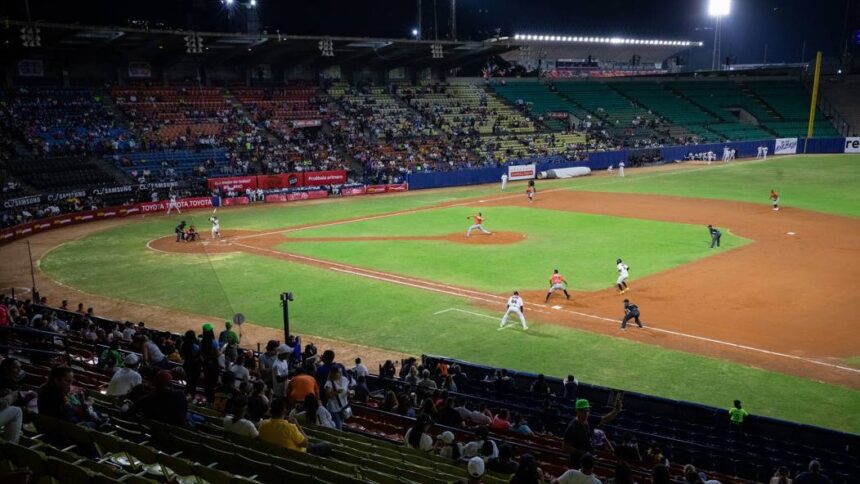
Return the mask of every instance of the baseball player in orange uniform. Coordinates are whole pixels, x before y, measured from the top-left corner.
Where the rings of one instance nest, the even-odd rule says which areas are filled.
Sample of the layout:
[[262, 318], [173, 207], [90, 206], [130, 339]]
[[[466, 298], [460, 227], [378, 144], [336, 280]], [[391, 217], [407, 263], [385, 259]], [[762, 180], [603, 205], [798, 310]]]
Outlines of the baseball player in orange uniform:
[[772, 200], [773, 204], [773, 210], [778, 212], [779, 208], [779, 196], [777, 192], [776, 192], [772, 189], [770, 193], [770, 199]]
[[529, 203], [533, 202], [533, 199], [536, 192], [534, 181], [535, 180], [529, 180], [526, 192]]
[[555, 269], [550, 279], [550, 287], [546, 296], [545, 302], [547, 302], [554, 291], [558, 290], [562, 290], [568, 300], [571, 298], [566, 288], [567, 286], [567, 282], [565, 278], [560, 274], [558, 269]]
[[470, 237], [472, 230], [479, 230], [483, 233], [487, 235], [491, 235], [491, 232], [483, 228], [482, 224], [483, 218], [481, 211], [477, 215], [470, 217], [466, 217], [467, 219], [474, 218], [474, 224], [469, 227], [466, 234], [466, 237]]

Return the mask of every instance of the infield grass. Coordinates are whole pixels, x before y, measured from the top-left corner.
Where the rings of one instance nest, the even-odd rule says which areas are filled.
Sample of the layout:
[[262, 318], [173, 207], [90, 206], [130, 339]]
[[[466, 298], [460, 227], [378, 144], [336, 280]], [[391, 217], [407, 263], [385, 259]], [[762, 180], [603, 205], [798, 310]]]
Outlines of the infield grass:
[[[488, 364], [559, 376], [571, 373], [586, 382], [724, 407], [737, 397], [753, 413], [860, 433], [860, 391], [597, 334], [532, 321], [526, 334], [515, 328], [497, 331], [499, 314], [470, 306], [464, 299], [249, 254], [188, 255], [159, 253], [145, 249], [147, 240], [169, 234], [178, 219], [188, 219], [206, 232], [208, 212], [193, 212], [178, 217], [154, 216], [59, 246], [42, 259], [41, 268], [54, 279], [87, 292], [225, 319], [241, 310], [252, 323], [280, 328], [279, 293], [288, 289], [299, 295], [290, 310], [295, 331], [412, 354], [433, 353]], [[697, 226], [689, 234], [685, 225], [510, 207], [485, 209], [490, 229], [525, 232], [530, 238], [516, 245], [444, 247], [439, 241], [380, 244], [363, 242], [291, 243], [289, 250], [397, 272], [506, 293], [512, 281], [543, 288], [548, 271], [559, 264], [576, 288], [605, 288], [615, 280], [614, 259], [624, 250], [634, 278], [702, 257], [707, 241]], [[663, 194], [749, 201], [766, 204], [769, 188], [780, 190], [784, 205], [860, 217], [860, 202], [856, 190], [859, 156], [821, 156], [698, 168], [676, 172], [637, 174], [635, 170], [624, 180], [606, 177], [539, 182], [539, 187]], [[246, 207], [218, 212], [224, 229], [269, 230], [430, 207], [439, 203], [500, 194], [496, 185], [329, 202]], [[294, 236], [344, 236], [392, 234], [440, 234], [464, 231], [473, 207], [465, 205], [290, 234]], [[631, 222], [647, 224], [679, 245], [668, 248], [656, 235], [642, 247], [630, 246], [622, 237]], [[497, 260], [523, 253], [524, 246], [532, 268], [506, 267]], [[486, 257], [470, 249], [501, 251]], [[588, 252], [587, 244], [602, 246], [599, 252]], [[745, 241], [727, 237], [727, 242], [741, 244]], [[573, 257], [556, 256], [571, 251]]]

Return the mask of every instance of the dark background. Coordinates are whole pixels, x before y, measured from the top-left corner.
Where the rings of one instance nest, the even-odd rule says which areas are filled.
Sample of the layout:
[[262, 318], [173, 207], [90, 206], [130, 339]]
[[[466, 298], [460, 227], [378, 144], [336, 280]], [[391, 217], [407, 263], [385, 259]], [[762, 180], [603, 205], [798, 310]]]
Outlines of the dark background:
[[[714, 22], [706, 13], [707, 0], [598, 0], [457, 0], [458, 39], [477, 40], [500, 34], [528, 33], [547, 34], [598, 34], [604, 36], [632, 36], [703, 41], [702, 56], [709, 64]], [[734, 0], [731, 15], [723, 21], [722, 57], [731, 56], [735, 63], [763, 62], [766, 44], [768, 62], [799, 62], [805, 46], [805, 60], [809, 60], [817, 49], [824, 51], [826, 57], [839, 59], [846, 49], [857, 52], [852, 33], [860, 27], [860, 0]], [[417, 24], [417, 0], [258, 0], [258, 11], [261, 28], [271, 33], [315, 35], [337, 35], [406, 38]], [[127, 26], [129, 20], [149, 20], [151, 26], [160, 21], [168, 27], [226, 31], [239, 29], [227, 21], [225, 9], [218, 0], [29, 0], [33, 20]], [[437, 0], [438, 35], [440, 39], [449, 37], [450, 0]], [[1, 0], [0, 17], [25, 19], [24, 0]], [[433, 0], [423, 0], [424, 12], [424, 38], [434, 39]]]

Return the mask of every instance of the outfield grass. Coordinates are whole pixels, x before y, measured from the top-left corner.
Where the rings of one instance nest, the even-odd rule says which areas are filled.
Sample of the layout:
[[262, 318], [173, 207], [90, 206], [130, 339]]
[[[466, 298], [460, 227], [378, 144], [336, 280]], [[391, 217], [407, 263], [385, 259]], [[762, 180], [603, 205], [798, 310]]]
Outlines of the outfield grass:
[[624, 178], [597, 177], [577, 179], [571, 188], [580, 190], [672, 195], [688, 197], [721, 199], [768, 204], [770, 190], [775, 189], [780, 195], [782, 205], [841, 215], [860, 217], [860, 192], [856, 188], [860, 182], [860, 155], [818, 155], [775, 157], [763, 162], [751, 161], [725, 165], [719, 164], [669, 172], [630, 173]]
[[[485, 226], [494, 231], [519, 232], [528, 237], [520, 243], [501, 245], [465, 245], [444, 241], [342, 241], [303, 243], [287, 242], [278, 246], [281, 250], [339, 262], [499, 293], [506, 293], [514, 289], [525, 290], [544, 289], [553, 269], [558, 268], [567, 278], [572, 289], [585, 291], [598, 290], [612, 286], [617, 278], [616, 259], [621, 256], [630, 267], [633, 278], [642, 277], [711, 255], [707, 233], [699, 226], [521, 207], [454, 207], [290, 233], [290, 238], [319, 237], [420, 236], [461, 234], [470, 223], [465, 217], [482, 209], [486, 219]], [[744, 245], [745, 239], [729, 235], [724, 245], [728, 249]]]
[[[225, 319], [240, 311], [253, 323], [280, 328], [279, 293], [288, 289], [298, 295], [291, 307], [291, 321], [294, 331], [413, 354], [430, 353], [558, 376], [574, 373], [581, 380], [618, 388], [724, 407], [737, 397], [754, 413], [860, 433], [860, 420], [852, 409], [860, 408], [860, 392], [728, 362], [547, 324], [531, 323], [528, 334], [514, 328], [498, 331], [498, 314], [469, 306], [463, 299], [250, 254], [220, 254], [213, 257], [155, 253], [143, 247], [150, 235], [145, 223], [90, 236], [55, 249], [42, 262], [41, 268], [59, 281], [89, 292]], [[453, 311], [433, 314], [449, 308], [460, 308], [476, 314]]]
[[[563, 327], [532, 323], [527, 335], [516, 329], [496, 331], [498, 314], [469, 306], [463, 299], [249, 254], [188, 255], [156, 253], [145, 248], [148, 239], [171, 234], [175, 220], [186, 219], [206, 230], [208, 213], [196, 212], [174, 217], [155, 216], [65, 244], [44, 257], [40, 266], [50, 277], [87, 292], [223, 318], [242, 311], [252, 323], [280, 327], [279, 293], [288, 289], [298, 294], [290, 312], [295, 331], [413, 354], [434, 353], [494, 365], [560, 376], [570, 373], [587, 382], [724, 407], [737, 397], [754, 413], [860, 433], [860, 391]], [[522, 244], [508, 246], [446, 247], [438, 242], [289, 244], [289, 250], [332, 258], [407, 274], [507, 292], [507, 276], [521, 284], [534, 272], [539, 275], [534, 287], [543, 287], [548, 272], [558, 264], [578, 289], [606, 287], [615, 279], [614, 260], [620, 247], [632, 268], [633, 278], [701, 257], [706, 250], [700, 228], [682, 225], [511, 207], [485, 209], [490, 229], [526, 232], [530, 238]], [[779, 179], [784, 204], [860, 217], [857, 194], [845, 186], [860, 181], [851, 165], [860, 157], [784, 158], [764, 163], [693, 168], [689, 171], [631, 175], [623, 180], [605, 177], [539, 182], [541, 189], [554, 187], [722, 198], [767, 203], [768, 181]], [[267, 230], [432, 206], [437, 203], [500, 193], [497, 185], [321, 203], [290, 204], [225, 210], [219, 213], [224, 229]], [[466, 219], [475, 209], [467, 205], [290, 234], [294, 236], [416, 235], [466, 231]], [[633, 222], [678, 241], [669, 251], [657, 235], [640, 248], [619, 237]], [[533, 266], [528, 275], [510, 273], [498, 260], [519, 252], [530, 243], [542, 259], [534, 263], [532, 249], [525, 251]], [[453, 311], [434, 314], [452, 307], [476, 314]], [[501, 251], [484, 257], [483, 250]], [[821, 172], [809, 174], [812, 164]]]

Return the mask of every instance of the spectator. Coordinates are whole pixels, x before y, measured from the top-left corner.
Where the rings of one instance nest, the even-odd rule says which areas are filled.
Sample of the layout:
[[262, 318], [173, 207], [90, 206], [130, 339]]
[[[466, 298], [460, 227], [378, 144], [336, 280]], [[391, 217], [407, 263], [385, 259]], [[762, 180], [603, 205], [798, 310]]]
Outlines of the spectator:
[[339, 364], [335, 363], [335, 352], [329, 349], [324, 351], [322, 357], [321, 356], [322, 364], [317, 369], [315, 377], [319, 385], [323, 386], [329, 379], [332, 366], [342, 366]]
[[271, 374], [271, 370], [278, 356], [277, 350], [279, 346], [279, 342], [275, 340], [270, 340], [267, 344], [264, 353], [259, 356], [259, 367], [260, 375], [264, 380], [269, 378]]
[[397, 373], [394, 363], [390, 360], [386, 360], [386, 361], [380, 368], [380, 377], [385, 378], [394, 378]]
[[321, 405], [317, 396], [313, 392], [306, 395], [301, 411], [298, 411], [298, 406], [291, 412], [290, 416], [296, 419], [298, 422], [327, 428], [336, 429], [336, 426], [329, 411], [325, 407]]
[[494, 417], [490, 425], [490, 429], [498, 431], [506, 431], [510, 429], [511, 425], [509, 418], [509, 413], [507, 409], [503, 409]]
[[383, 402], [380, 406], [380, 410], [387, 412], [394, 412], [399, 407], [399, 402], [396, 395], [393, 390], [388, 390], [385, 395]]
[[474, 431], [475, 439], [464, 446], [463, 453], [465, 457], [473, 457], [481, 454], [486, 442], [489, 442], [491, 447], [490, 458], [498, 457], [498, 449], [495, 442], [488, 438], [488, 427], [479, 427]]
[[419, 393], [429, 394], [437, 389], [437, 384], [431, 377], [430, 371], [425, 368], [421, 374], [421, 378], [417, 385], [418, 390], [419, 388]]
[[526, 453], [520, 457], [517, 470], [514, 474], [509, 482], [512, 484], [539, 484], [545, 481], [545, 477], [541, 469], [538, 467], [534, 457], [532, 454]]
[[613, 420], [622, 409], [622, 401], [620, 396], [616, 397], [614, 406], [612, 410], [599, 420], [593, 422], [590, 418], [590, 405], [587, 399], [579, 399], [575, 401], [576, 416], [569, 424], [564, 433], [564, 450], [570, 454], [570, 464], [572, 468], [578, 467], [579, 459], [582, 455], [593, 452], [593, 448], [592, 439], [593, 429], [601, 426]]
[[97, 365], [98, 367], [112, 370], [120, 365], [123, 359], [119, 350], [119, 340], [114, 339], [110, 342], [109, 347], [102, 351], [99, 357]]
[[470, 416], [471, 422], [477, 425], [484, 426], [489, 426], [492, 422], [493, 416], [486, 407], [486, 403], [480, 402], [477, 410], [471, 411]]
[[510, 393], [514, 391], [514, 384], [513, 380], [509, 375], [506, 369], [502, 369], [498, 374], [496, 379], [494, 383], [496, 387], [496, 390], [502, 393]]
[[459, 481], [468, 484], [482, 484], [483, 482], [482, 477], [485, 471], [485, 462], [479, 457], [473, 457], [468, 462], [467, 466], [468, 480], [466, 481]]
[[550, 388], [548, 384], [545, 380], [545, 376], [543, 374], [539, 374], [534, 382], [531, 387], [530, 391], [534, 396], [543, 397], [547, 396], [551, 394]]
[[182, 365], [186, 378], [185, 394], [192, 397], [196, 394], [198, 384], [202, 370], [202, 361], [200, 351], [200, 346], [193, 330], [187, 330], [183, 338], [181, 349], [181, 354], [183, 361]]
[[770, 480], [770, 484], [792, 484], [788, 468], [784, 466], [780, 466], [776, 471], [774, 475]]
[[568, 375], [563, 382], [564, 388], [564, 398], [568, 400], [575, 400], [576, 398], [579, 383], [577, 379], [572, 375]]
[[404, 379], [405, 382], [412, 387], [417, 387], [418, 383], [419, 383], [420, 379], [417, 367], [413, 366], [409, 369], [408, 373]]
[[534, 432], [532, 430], [529, 426], [526, 417], [519, 415], [514, 418], [514, 423], [511, 428], [512, 431], [521, 434], [529, 436], [534, 436]]
[[622, 437], [621, 445], [616, 448], [616, 457], [621, 460], [629, 462], [637, 462], [642, 461], [637, 440], [633, 434], [629, 432], [625, 432]]
[[353, 400], [357, 402], [365, 404], [369, 401], [370, 391], [366, 383], [366, 376], [360, 376], [356, 378], [356, 383], [353, 389]]
[[511, 445], [506, 443], [504, 443], [499, 446], [499, 452], [498, 457], [489, 459], [487, 466], [489, 470], [502, 474], [508, 475], [513, 474], [517, 471], [518, 465], [516, 461], [514, 461], [512, 457], [513, 453]]
[[652, 441], [649, 445], [646, 451], [645, 456], [645, 460], [648, 464], [653, 465], [663, 464], [667, 466], [670, 464], [668, 460], [663, 453], [662, 449], [656, 441]]
[[731, 428], [740, 432], [744, 431], [743, 430], [743, 426], [745, 419], [749, 414], [746, 410], [742, 408], [741, 401], [739, 400], [734, 400], [733, 407], [729, 409], [729, 413]]
[[343, 422], [351, 416], [351, 411], [348, 400], [348, 387], [349, 383], [346, 377], [342, 376], [342, 366], [333, 364], [330, 367], [329, 377], [325, 384], [324, 389], [327, 400], [326, 407], [331, 413], [337, 429], [342, 430]]
[[300, 367], [295, 370], [294, 376], [289, 381], [286, 388], [289, 405], [295, 405], [305, 401], [307, 395], [312, 394], [319, 398], [319, 388], [316, 380], [311, 376], [307, 374], [304, 368]]
[[448, 430], [437, 436], [437, 452], [439, 456], [445, 459], [451, 460], [455, 462], [459, 462], [462, 455], [462, 446], [455, 441], [455, 437], [453, 433]]
[[202, 362], [203, 378], [203, 386], [205, 395], [208, 402], [212, 402], [214, 398], [215, 389], [218, 383], [221, 371], [220, 358], [220, 350], [219, 345], [215, 338], [214, 331], [214, 327], [209, 323], [205, 323], [202, 327], [202, 332], [200, 344], [200, 353]]
[[452, 397], [448, 397], [438, 415], [438, 421], [440, 425], [451, 427], [459, 428], [464, 426], [463, 420], [459, 412], [455, 408], [455, 401]]
[[402, 416], [413, 418], [416, 416], [416, 413], [413, 405], [412, 396], [408, 395], [404, 393], [398, 396], [398, 402], [397, 413]]
[[271, 418], [262, 422], [259, 427], [259, 436], [260, 440], [269, 444], [301, 452], [305, 452], [316, 455], [327, 455], [329, 450], [325, 444], [316, 444], [310, 443], [306, 435], [298, 424], [294, 420], [290, 421], [284, 419], [286, 401], [281, 398], [273, 400], [271, 407]]
[[132, 389], [143, 382], [141, 375], [137, 371], [139, 364], [139, 359], [137, 355], [133, 354], [129, 354], [124, 358], [123, 367], [115, 372], [110, 381], [106, 393], [108, 396], [117, 397], [123, 397], [129, 394]]
[[614, 471], [614, 477], [607, 480], [607, 484], [635, 484], [630, 466], [626, 463], [622, 461], [617, 461]]
[[594, 471], [595, 458], [589, 452], [580, 457], [580, 469], [570, 469], [557, 478], [553, 480], [553, 483], [564, 484], [601, 484], [601, 481], [594, 476], [593, 469]]
[[74, 414], [68, 406], [68, 401], [71, 396], [71, 387], [74, 380], [73, 370], [69, 367], [60, 366], [52, 368], [50, 372], [46, 383], [39, 390], [37, 403], [38, 407], [38, 413], [42, 415], [68, 421], [76, 421]]
[[236, 358], [238, 354], [238, 346], [240, 343], [240, 338], [232, 328], [232, 323], [229, 321], [225, 321], [225, 330], [219, 333], [218, 342], [225, 357], [225, 361], [228, 363], [232, 363]]
[[187, 420], [187, 401], [182, 391], [173, 389], [171, 373], [165, 370], [160, 370], [155, 377], [155, 390], [135, 403], [127, 413], [131, 415], [142, 414], [145, 418], [176, 426], [185, 427]]
[[36, 393], [32, 391], [22, 391], [21, 381], [25, 375], [21, 370], [21, 364], [17, 359], [8, 356], [0, 362], [0, 393], [4, 393], [8, 392], [10, 396], [7, 397], [11, 405], [23, 407], [27, 406], [32, 399], [36, 397]]
[[657, 464], [652, 470], [652, 484], [670, 484], [672, 481], [671, 475], [668, 466], [663, 464]]
[[246, 383], [250, 381], [250, 371], [245, 365], [246, 363], [244, 354], [239, 354], [236, 358], [232, 365], [230, 365], [229, 370], [235, 377], [235, 384], [237, 388], [243, 383]]
[[233, 401], [233, 416], [225, 416], [223, 423], [225, 432], [253, 439], [258, 437], [259, 433], [253, 422], [245, 418], [248, 407], [248, 401], [246, 397], [240, 396]]
[[224, 371], [221, 376], [221, 384], [216, 388], [212, 402], [212, 408], [217, 411], [223, 414], [232, 413], [232, 402], [239, 394], [235, 385], [235, 377], [233, 373], [228, 371]]
[[431, 452], [433, 449], [433, 439], [428, 430], [432, 427], [433, 423], [432, 419], [425, 415], [419, 415], [416, 419], [414, 424], [411, 428], [407, 430], [404, 437], [406, 445], [411, 448], [420, 450], [424, 452]]
[[821, 466], [818, 460], [812, 460], [809, 464], [808, 471], [798, 474], [794, 480], [794, 484], [829, 484], [832, 482], [830, 478], [821, 472]]
[[272, 393], [274, 398], [283, 398], [288, 396], [287, 391], [289, 372], [289, 359], [293, 350], [288, 346], [282, 343], [276, 350], [277, 354], [277, 358], [274, 362], [272, 368]]
[[267, 414], [270, 404], [269, 399], [266, 395], [266, 386], [264, 382], [260, 381], [254, 381], [252, 385], [252, 393], [248, 400], [248, 417], [254, 422], [258, 422]]
[[155, 342], [151, 341], [146, 335], [137, 335], [136, 341], [144, 362], [148, 365], [164, 369], [168, 369], [170, 365], [164, 354]]
[[2, 438], [4, 442], [17, 444], [20, 437], [23, 419], [23, 412], [21, 408], [14, 405], [18, 393], [7, 388], [0, 388], [0, 426], [3, 430]]
[[363, 364], [361, 358], [355, 358], [355, 365], [352, 370], [353, 378], [357, 379], [360, 377], [366, 377], [369, 375], [369, 371], [367, 367]]
[[705, 474], [697, 471], [694, 465], [690, 464], [684, 465], [684, 478], [686, 483], [691, 484], [720, 484], [719, 481], [713, 480], [707, 480]]

